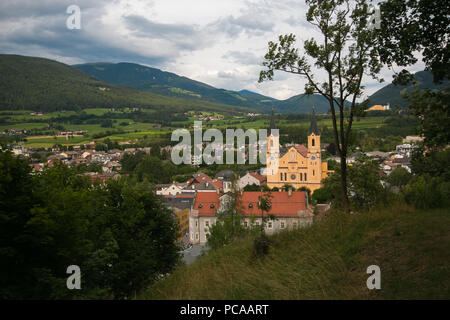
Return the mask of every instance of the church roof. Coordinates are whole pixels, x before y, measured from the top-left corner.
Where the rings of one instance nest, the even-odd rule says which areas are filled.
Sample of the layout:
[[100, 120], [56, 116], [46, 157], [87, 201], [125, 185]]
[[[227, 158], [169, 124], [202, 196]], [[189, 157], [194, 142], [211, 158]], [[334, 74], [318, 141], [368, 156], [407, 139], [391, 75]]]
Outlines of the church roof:
[[318, 128], [315, 115], [315, 110], [313, 106], [313, 108], [312, 117], [310, 127], [308, 131], [308, 135], [309, 135], [313, 133], [316, 135], [320, 135], [320, 132]]
[[[299, 153], [305, 157], [307, 157], [308, 150], [306, 146], [302, 145], [295, 145], [294, 147]], [[290, 147], [287, 148], [285, 147], [281, 148], [280, 149], [280, 159], [283, 156], [289, 151]]]

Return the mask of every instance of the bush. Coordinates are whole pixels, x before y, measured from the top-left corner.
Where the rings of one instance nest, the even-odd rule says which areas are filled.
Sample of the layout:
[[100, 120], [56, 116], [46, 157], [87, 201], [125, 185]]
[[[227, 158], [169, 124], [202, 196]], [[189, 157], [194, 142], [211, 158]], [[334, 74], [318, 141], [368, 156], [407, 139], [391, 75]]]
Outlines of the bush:
[[444, 180], [436, 177], [431, 177], [428, 175], [423, 175], [415, 178], [412, 183], [405, 187], [404, 192], [405, 201], [409, 204], [411, 204], [420, 209], [447, 207], [450, 205], [450, 182]]

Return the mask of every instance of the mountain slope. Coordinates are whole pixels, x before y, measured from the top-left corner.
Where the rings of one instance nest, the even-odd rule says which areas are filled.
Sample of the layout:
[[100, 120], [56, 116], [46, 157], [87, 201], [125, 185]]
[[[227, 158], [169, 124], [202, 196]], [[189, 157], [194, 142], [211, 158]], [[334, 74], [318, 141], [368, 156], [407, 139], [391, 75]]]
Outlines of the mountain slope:
[[406, 107], [409, 103], [401, 96], [404, 94], [408, 94], [412, 93], [415, 89], [424, 89], [426, 88], [442, 90], [444, 88], [450, 86], [450, 81], [446, 80], [441, 84], [437, 84], [433, 83], [433, 77], [431, 73], [427, 71], [421, 71], [414, 74], [414, 83], [407, 86], [402, 86], [398, 85], [390, 84], [380, 89], [373, 94], [369, 98], [369, 105], [371, 106], [377, 104], [385, 105], [390, 104], [391, 107]]
[[222, 89], [218, 89], [204, 83], [158, 69], [131, 63], [123, 63], [112, 64], [114, 63], [92, 63], [73, 66], [98, 79], [112, 83], [121, 85], [140, 90], [147, 91], [167, 96], [173, 96], [214, 102], [231, 105], [257, 108], [266, 112], [270, 107], [271, 103], [274, 99], [260, 95], [246, 94], [241, 94], [238, 92]]
[[[191, 265], [182, 267], [141, 294], [138, 299], [247, 299], [252, 300], [287, 299], [450, 299], [450, 268], [448, 262], [450, 258], [450, 214], [448, 210], [440, 210], [418, 211], [399, 205], [392, 208], [363, 214], [347, 215], [334, 212], [309, 228], [291, 231], [282, 232], [270, 238], [275, 241], [268, 255], [263, 259], [252, 258], [252, 240], [248, 240], [235, 243], [201, 257]], [[378, 265], [381, 270], [381, 290], [368, 290], [366, 283], [369, 276], [366, 272], [369, 265]]]
[[169, 108], [174, 111], [190, 109], [244, 111], [249, 109], [232, 107], [221, 104], [162, 96], [154, 93], [140, 91], [101, 81], [90, 76], [76, 68], [48, 59], [15, 55], [0, 55], [0, 110], [15, 109], [37, 110], [41, 111], [72, 110], [80, 108], [101, 107], [143, 107], [155, 109], [162, 109]]
[[280, 113], [311, 113], [313, 105], [317, 113], [327, 113], [330, 108], [328, 100], [319, 94], [315, 94], [308, 96], [304, 94], [300, 94], [292, 97], [288, 99], [284, 100], [278, 102], [278, 109]]

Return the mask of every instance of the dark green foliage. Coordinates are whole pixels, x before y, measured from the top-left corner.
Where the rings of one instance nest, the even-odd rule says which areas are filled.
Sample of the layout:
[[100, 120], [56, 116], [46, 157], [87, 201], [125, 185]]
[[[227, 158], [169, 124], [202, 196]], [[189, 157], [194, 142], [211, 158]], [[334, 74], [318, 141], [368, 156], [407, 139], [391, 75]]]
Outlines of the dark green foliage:
[[386, 180], [391, 186], [395, 186], [401, 188], [402, 188], [408, 184], [412, 177], [412, 175], [405, 168], [401, 167], [397, 167], [387, 176]]
[[[434, 80], [437, 82], [450, 77], [450, 53], [448, 41], [450, 30], [450, 18], [448, 14], [450, 11], [450, 4], [448, 1], [430, 0], [387, 0], [380, 3], [381, 19], [381, 28], [378, 33], [380, 44], [378, 48], [382, 62], [390, 66], [395, 63], [399, 66], [406, 66], [414, 64], [418, 61], [416, 53], [421, 52], [426, 68], [433, 72]], [[410, 79], [410, 75], [406, 70], [402, 70], [395, 79], [400, 83]]]
[[405, 187], [404, 192], [405, 201], [410, 204], [411, 204], [420, 209], [431, 208], [448, 208], [450, 205], [450, 180], [445, 180], [439, 177], [432, 177], [427, 174], [424, 175], [416, 176], [411, 183]]
[[[356, 211], [370, 210], [381, 204], [383, 204], [387, 197], [387, 193], [380, 182], [380, 177], [378, 173], [378, 163], [364, 156], [361, 156], [357, 158], [355, 163], [347, 168], [348, 176], [348, 195], [350, 200], [351, 208]], [[323, 195], [326, 200], [332, 200], [333, 207], [341, 208], [341, 198], [340, 185], [340, 168], [337, 168], [335, 173], [332, 174], [324, 180], [324, 185], [318, 195], [319, 197]]]
[[[13, 157], [9, 152], [1, 152], [0, 208], [0, 296], [4, 299], [69, 299], [112, 298], [119, 299], [130, 298], [143, 287], [150, 284], [163, 274], [169, 273], [178, 261], [176, 242], [177, 226], [171, 214], [160, 202], [159, 198], [145, 185], [132, 186], [124, 180], [108, 181], [106, 185], [97, 184], [91, 185], [90, 179], [77, 174], [76, 169], [71, 169], [63, 165], [58, 165], [35, 176], [30, 176], [27, 162]], [[79, 265], [81, 270], [81, 290], [67, 290], [66, 285], [66, 270], [69, 265]]]
[[321, 187], [323, 188], [316, 189], [313, 194], [312, 197], [312, 199], [318, 203], [322, 204], [332, 200], [332, 195], [330, 192], [329, 188], [327, 188]]
[[411, 98], [410, 98], [412, 102], [410, 106], [411, 112], [420, 119], [420, 132], [425, 137], [424, 144], [431, 149], [448, 145], [450, 142], [450, 113], [449, 109], [450, 103], [450, 90], [435, 91], [427, 89], [422, 92], [414, 92]]

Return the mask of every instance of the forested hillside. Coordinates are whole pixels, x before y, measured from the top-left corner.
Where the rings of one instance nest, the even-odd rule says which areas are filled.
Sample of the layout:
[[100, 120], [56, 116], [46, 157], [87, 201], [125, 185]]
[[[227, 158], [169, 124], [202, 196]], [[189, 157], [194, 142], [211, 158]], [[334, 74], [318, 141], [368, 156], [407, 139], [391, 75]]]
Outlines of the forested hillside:
[[73, 67], [48, 59], [15, 55], [0, 55], [0, 110], [36, 110], [48, 112], [58, 110], [74, 110], [95, 107], [144, 107], [156, 109], [163, 109], [170, 108], [175, 111], [198, 109], [205, 110], [245, 110], [215, 103], [167, 97], [147, 92], [140, 91], [100, 81]]

